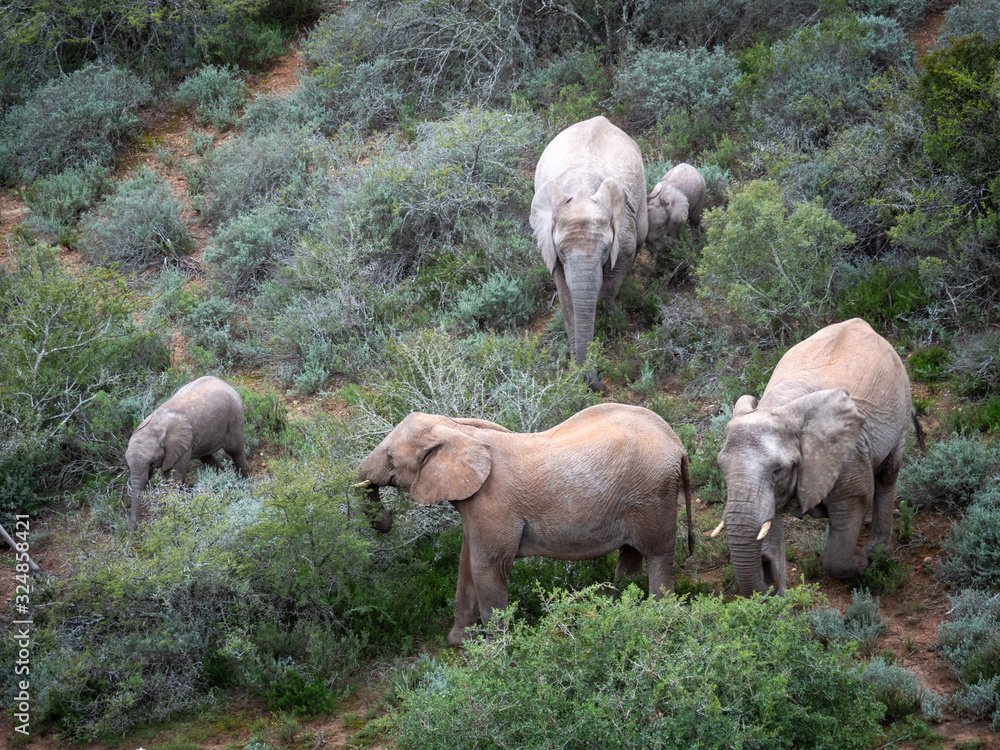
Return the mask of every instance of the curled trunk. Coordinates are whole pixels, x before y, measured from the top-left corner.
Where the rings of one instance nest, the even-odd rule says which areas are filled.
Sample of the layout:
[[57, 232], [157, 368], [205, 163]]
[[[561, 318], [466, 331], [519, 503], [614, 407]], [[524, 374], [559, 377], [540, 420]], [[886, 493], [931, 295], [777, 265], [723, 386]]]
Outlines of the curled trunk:
[[374, 530], [383, 534], [390, 532], [393, 525], [393, 519], [390, 511], [382, 505], [380, 494], [380, 486], [368, 480], [363, 470], [359, 476], [359, 484], [358, 488], [365, 500], [364, 505], [364, 512]]

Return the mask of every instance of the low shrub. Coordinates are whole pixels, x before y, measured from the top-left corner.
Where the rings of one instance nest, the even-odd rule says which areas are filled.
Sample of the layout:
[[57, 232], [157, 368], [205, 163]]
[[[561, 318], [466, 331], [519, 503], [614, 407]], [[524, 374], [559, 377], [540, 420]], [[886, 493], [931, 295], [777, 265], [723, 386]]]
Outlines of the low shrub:
[[104, 266], [115, 264], [123, 270], [135, 271], [168, 258], [176, 259], [194, 248], [185, 224], [180, 219], [182, 207], [167, 184], [159, 180], [154, 173], [143, 169], [134, 177], [118, 184], [115, 190], [83, 217], [80, 224], [80, 247], [93, 263]]
[[532, 290], [524, 289], [521, 281], [502, 270], [491, 272], [481, 286], [470, 286], [458, 294], [455, 304], [455, 315], [460, 325], [469, 330], [475, 330], [479, 328], [500, 330], [514, 328], [527, 322], [535, 312], [538, 294]]
[[41, 86], [22, 104], [12, 107], [0, 122], [0, 183], [31, 182], [69, 168], [77, 168], [89, 165], [111, 166], [120, 150], [128, 142], [139, 122], [136, 109], [151, 99], [152, 88], [127, 70], [91, 65]]
[[1000, 394], [979, 402], [968, 402], [962, 405], [948, 416], [948, 426], [951, 431], [958, 433], [972, 435], [979, 433], [995, 433], [1000, 427]]
[[238, 125], [240, 129], [251, 135], [259, 135], [273, 130], [314, 129], [332, 136], [342, 123], [327, 106], [328, 90], [323, 87], [315, 76], [300, 73], [297, 77], [295, 88], [283, 94], [258, 95], [247, 105]]
[[899, 496], [906, 499], [914, 508], [925, 507], [936, 509], [956, 509], [965, 507], [970, 503], [977, 492], [983, 488], [1000, 463], [1000, 450], [976, 438], [955, 436], [931, 446], [925, 455], [905, 466], [899, 474], [898, 487]]
[[175, 96], [175, 100], [186, 107], [195, 109], [197, 121], [203, 125], [211, 124], [220, 131], [237, 124], [238, 110], [248, 96], [248, 89], [236, 70], [213, 65], [206, 65], [185, 79], [179, 87]]
[[816, 636], [825, 643], [836, 642], [856, 641], [862, 654], [872, 654], [877, 638], [888, 629], [882, 617], [878, 601], [866, 589], [857, 589], [852, 592], [852, 602], [842, 615], [838, 610], [831, 608], [818, 608], [810, 612], [809, 616]]
[[996, 0], [962, 0], [945, 10], [944, 21], [938, 40], [938, 45], [943, 46], [955, 38], [979, 33], [988, 44], [1000, 39], [1000, 2]]
[[946, 373], [949, 357], [947, 350], [939, 346], [931, 346], [924, 349], [914, 352], [907, 361], [908, 370], [912, 379], [930, 383], [941, 379]]
[[[872, 699], [873, 689], [861, 686], [860, 671], [849, 659], [849, 649], [834, 644], [825, 648], [810, 637], [809, 622], [795, 607], [816, 601], [810, 592], [788, 597], [761, 597], [724, 604], [719, 598], [701, 597], [684, 606], [671, 596], [659, 601], [642, 601], [640, 592], [632, 586], [618, 599], [603, 596], [597, 587], [575, 594], [555, 593], [545, 602], [545, 614], [536, 628], [516, 619], [489, 639], [470, 644], [466, 664], [438, 664], [427, 671], [416, 689], [403, 694], [395, 738], [401, 748], [471, 747], [482, 741], [483, 727], [488, 727], [490, 743], [525, 747], [554, 746], [675, 747], [698, 748], [765, 744], [776, 747], [811, 745], [864, 748], [874, 741], [884, 707]], [[735, 659], [733, 642], [741, 644]], [[825, 679], [814, 679], [818, 669]]]
[[1000, 485], [994, 482], [973, 494], [971, 503], [962, 518], [950, 526], [948, 535], [943, 545], [946, 555], [938, 570], [938, 577], [956, 588], [971, 587], [994, 590], [1000, 588]]
[[727, 208], [714, 208], [704, 216], [708, 238], [696, 273], [701, 284], [698, 295], [722, 298], [740, 316], [758, 326], [772, 327], [791, 334], [800, 326], [816, 327], [824, 321], [832, 303], [831, 288], [834, 282], [839, 251], [854, 242], [854, 235], [846, 231], [823, 209], [820, 201], [797, 204], [790, 213], [786, 210], [778, 185], [774, 182], [755, 180], [741, 190], [732, 192]]
[[920, 280], [918, 271], [894, 268], [883, 264], [875, 264], [854, 283], [841, 290], [838, 295], [837, 317], [844, 320], [859, 316], [880, 330], [895, 330], [912, 315], [926, 306], [930, 300]]
[[991, 717], [993, 731], [1000, 731], [1000, 623], [1000, 596], [975, 589], [967, 589], [951, 599], [950, 620], [941, 623], [938, 632], [941, 653], [952, 672], [960, 677], [965, 687], [952, 697], [954, 707], [974, 720]]
[[873, 555], [866, 570], [852, 583], [852, 587], [859, 587], [878, 595], [890, 595], [902, 589], [909, 579], [910, 569], [898, 556], [892, 554], [888, 547], [878, 544], [873, 551]]
[[1000, 357], [996, 356], [1000, 348], [1000, 330], [987, 330], [980, 333], [968, 334], [955, 340], [953, 353], [950, 364], [950, 372], [956, 376], [962, 394], [972, 398], [979, 398], [1000, 395]]
[[36, 181], [24, 193], [26, 204], [31, 211], [27, 224], [35, 231], [45, 234], [60, 244], [71, 246], [75, 243], [74, 228], [82, 213], [91, 207], [109, 188], [104, 168], [94, 165], [78, 168], [71, 168], [45, 179]]
[[885, 16], [894, 19], [905, 28], [909, 28], [920, 19], [931, 4], [928, 0], [848, 0], [848, 7], [858, 14]]
[[941, 700], [923, 685], [921, 680], [910, 670], [887, 661], [881, 657], [876, 657], [869, 662], [865, 668], [861, 681], [863, 685], [869, 685], [875, 688], [874, 696], [876, 700], [885, 705], [885, 712], [881, 722], [887, 724], [902, 720], [922, 709], [923, 705], [934, 706]]

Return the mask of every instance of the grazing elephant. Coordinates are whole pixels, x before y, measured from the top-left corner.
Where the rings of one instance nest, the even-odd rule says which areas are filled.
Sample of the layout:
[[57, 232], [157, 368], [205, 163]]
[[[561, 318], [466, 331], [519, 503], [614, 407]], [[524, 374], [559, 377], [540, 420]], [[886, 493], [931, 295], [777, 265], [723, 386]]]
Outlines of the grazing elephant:
[[198, 379], [184, 386], [139, 424], [130, 439], [126, 454], [130, 474], [129, 488], [131, 503], [129, 530], [136, 530], [140, 513], [140, 496], [157, 467], [168, 479], [174, 472], [185, 482], [190, 460], [195, 457], [215, 467], [221, 467], [212, 454], [222, 448], [232, 458], [241, 476], [248, 477], [251, 471], [244, 452], [244, 431], [245, 417], [242, 399], [232, 387], [219, 378], [209, 376]]
[[[637, 247], [645, 241], [647, 230], [647, 209], [645, 199], [645, 173], [640, 151], [632, 139], [604, 117], [599, 116], [573, 125], [558, 134], [545, 148], [536, 167], [530, 222], [544, 261], [556, 284], [572, 357], [579, 366], [585, 362], [589, 343], [593, 340], [596, 309], [598, 298], [607, 309], [613, 304], [624, 278], [634, 259]], [[592, 372], [588, 380], [594, 390], [606, 390]]]
[[360, 465], [358, 487], [368, 487], [377, 529], [386, 531], [387, 512], [380, 507], [378, 487], [395, 486], [408, 491], [417, 503], [451, 502], [462, 517], [463, 537], [452, 627], [448, 637], [450, 645], [460, 645], [478, 612], [486, 624], [495, 610], [506, 607], [508, 574], [515, 558], [539, 555], [568, 560], [591, 559], [619, 549], [616, 576], [639, 573], [646, 557], [651, 595], [655, 598], [672, 589], [678, 494], [683, 487], [688, 516], [688, 544], [692, 545], [689, 461], [682, 443], [664, 420], [645, 408], [615, 404], [601, 404], [582, 411], [556, 427], [541, 433], [514, 433], [494, 423], [475, 419], [456, 419], [414, 412], [407, 416]]
[[696, 237], [700, 234], [701, 221], [706, 199], [706, 180], [696, 168], [686, 163], [681, 163], [666, 172], [647, 197], [648, 220], [647, 247], [655, 257], [655, 274], [662, 272], [667, 256], [683, 225], [689, 224]]
[[[726, 477], [727, 497], [723, 519], [713, 536], [725, 528], [737, 583], [743, 596], [775, 588], [782, 595], [785, 588], [785, 545], [781, 512], [830, 518], [824, 565], [832, 578], [854, 578], [866, 570], [874, 545], [888, 544], [891, 535], [896, 483], [911, 418], [922, 443], [922, 434], [912, 405], [909, 381], [903, 364], [891, 345], [862, 320], [856, 318], [824, 328], [789, 350], [778, 363], [760, 401], [747, 394], [737, 400], [718, 462]], [[872, 526], [866, 550], [857, 549], [860, 528], [870, 512]]]

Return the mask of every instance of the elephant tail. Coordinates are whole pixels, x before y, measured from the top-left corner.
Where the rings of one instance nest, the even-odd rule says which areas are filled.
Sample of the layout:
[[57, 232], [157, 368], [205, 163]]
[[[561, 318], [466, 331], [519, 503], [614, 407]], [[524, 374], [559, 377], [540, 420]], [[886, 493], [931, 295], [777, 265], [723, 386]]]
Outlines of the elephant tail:
[[685, 502], [687, 521], [687, 534], [689, 557], [693, 552], [694, 540], [692, 506], [692, 494], [689, 471], [689, 458], [686, 452], [682, 455], [681, 470], [682, 484], [685, 498]]
[[919, 447], [922, 451], [925, 450], [925, 439], [923, 430], [918, 420], [917, 415], [916, 408], [911, 405], [911, 417], [915, 430], [917, 442]]

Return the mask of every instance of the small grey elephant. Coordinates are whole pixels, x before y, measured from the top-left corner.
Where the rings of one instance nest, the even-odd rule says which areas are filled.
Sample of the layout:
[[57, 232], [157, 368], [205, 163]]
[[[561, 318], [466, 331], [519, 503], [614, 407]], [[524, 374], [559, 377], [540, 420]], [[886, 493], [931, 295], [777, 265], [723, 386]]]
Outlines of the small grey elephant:
[[[640, 151], [634, 140], [604, 117], [600, 116], [573, 125], [559, 133], [545, 148], [536, 166], [530, 222], [545, 264], [555, 281], [568, 337], [571, 358], [580, 366], [585, 362], [589, 343], [593, 340], [597, 304], [600, 299], [605, 308], [610, 308], [647, 232], [647, 210], [645, 198], [645, 171]], [[588, 381], [594, 390], [607, 390], [592, 372]]]
[[654, 274], [662, 273], [668, 255], [679, 234], [681, 227], [686, 224], [690, 226], [695, 239], [700, 236], [702, 216], [706, 200], [706, 180], [696, 168], [686, 163], [681, 163], [666, 172], [647, 197], [648, 225], [646, 245], [655, 258]]
[[139, 424], [129, 440], [126, 457], [130, 473], [129, 488], [131, 503], [129, 531], [137, 529], [140, 513], [140, 496], [156, 469], [160, 468], [166, 479], [175, 474], [185, 483], [190, 459], [199, 459], [213, 467], [221, 468], [213, 454], [222, 448], [231, 457], [240, 475], [246, 477], [251, 474], [244, 449], [245, 412], [241, 396], [229, 385], [218, 377], [205, 376], [185, 385]]
[[[829, 532], [823, 564], [831, 578], [853, 578], [866, 571], [874, 546], [889, 544], [892, 528], [896, 483], [911, 419], [922, 444], [922, 433], [912, 405], [908, 374], [893, 347], [864, 321], [857, 318], [825, 327], [791, 349], [779, 361], [760, 400], [747, 394], [737, 399], [718, 461], [727, 482], [727, 499], [722, 519], [713, 536], [725, 529], [733, 568], [740, 593], [746, 596], [775, 589], [779, 595], [785, 591], [785, 547], [782, 513], [829, 519]], [[871, 531], [866, 550], [856, 548], [861, 526], [870, 513]]]
[[672, 590], [679, 491], [683, 490], [687, 511], [689, 552], [693, 544], [688, 454], [670, 426], [655, 413], [640, 407], [607, 403], [587, 408], [556, 427], [541, 433], [514, 433], [489, 421], [410, 413], [360, 464], [358, 485], [368, 493], [373, 527], [385, 533], [391, 526], [391, 515], [381, 506], [378, 490], [382, 485], [404, 488], [418, 504], [450, 502], [462, 516], [463, 537], [452, 627], [448, 637], [450, 645], [460, 645], [479, 614], [487, 624], [495, 610], [506, 607], [508, 575], [515, 558], [539, 556], [570, 560], [591, 559], [619, 549], [616, 576], [641, 573], [643, 557], [647, 562], [650, 593], [655, 599]]

